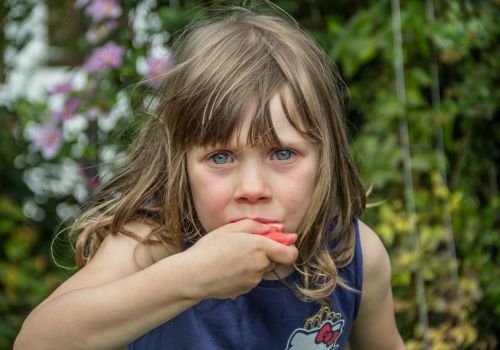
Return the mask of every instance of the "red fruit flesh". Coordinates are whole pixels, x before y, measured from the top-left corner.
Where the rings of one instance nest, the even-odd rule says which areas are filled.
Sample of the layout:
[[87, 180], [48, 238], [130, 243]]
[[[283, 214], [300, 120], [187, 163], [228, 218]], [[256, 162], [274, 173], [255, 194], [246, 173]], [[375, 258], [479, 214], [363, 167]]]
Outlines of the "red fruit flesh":
[[289, 245], [293, 244], [297, 239], [297, 234], [283, 233], [284, 229], [284, 224], [280, 223], [272, 223], [268, 224], [269, 228], [269, 230], [259, 234], [273, 240], [277, 242], [288, 246]]
[[268, 232], [284, 232], [284, 224], [280, 223], [272, 223], [267, 225], [270, 227], [270, 231]]
[[277, 242], [288, 246], [292, 244], [296, 241], [297, 237], [295, 234], [286, 234], [278, 232], [272, 232], [262, 235], [273, 240]]

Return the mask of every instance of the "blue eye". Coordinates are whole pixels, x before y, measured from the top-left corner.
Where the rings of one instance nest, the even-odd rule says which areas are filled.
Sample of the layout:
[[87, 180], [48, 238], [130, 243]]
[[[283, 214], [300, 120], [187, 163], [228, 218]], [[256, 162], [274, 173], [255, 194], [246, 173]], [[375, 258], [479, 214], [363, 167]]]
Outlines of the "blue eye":
[[293, 151], [284, 149], [285, 150], [280, 150], [276, 151], [273, 155], [274, 158], [278, 160], [289, 160], [292, 156], [293, 155]]
[[230, 162], [231, 158], [230, 155], [229, 155], [225, 153], [216, 153], [209, 157], [215, 164], [225, 164], [229, 162]]

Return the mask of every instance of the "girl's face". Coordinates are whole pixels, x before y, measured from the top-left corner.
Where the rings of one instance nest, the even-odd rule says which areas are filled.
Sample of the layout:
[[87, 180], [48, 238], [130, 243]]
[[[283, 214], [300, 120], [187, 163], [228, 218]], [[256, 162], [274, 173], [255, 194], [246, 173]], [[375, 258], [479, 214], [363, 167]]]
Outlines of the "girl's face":
[[279, 95], [275, 95], [270, 102], [270, 110], [274, 128], [283, 146], [281, 149], [270, 146], [256, 147], [245, 146], [252, 114], [245, 115], [239, 140], [234, 136], [228, 148], [215, 147], [211, 148], [193, 147], [187, 151], [187, 172], [196, 211], [203, 228], [208, 232], [228, 223], [247, 218], [262, 222], [281, 222], [285, 224], [286, 232], [296, 232], [299, 225], [310, 203], [314, 190], [319, 162], [319, 152], [317, 147], [310, 143], [289, 123], [281, 106]]

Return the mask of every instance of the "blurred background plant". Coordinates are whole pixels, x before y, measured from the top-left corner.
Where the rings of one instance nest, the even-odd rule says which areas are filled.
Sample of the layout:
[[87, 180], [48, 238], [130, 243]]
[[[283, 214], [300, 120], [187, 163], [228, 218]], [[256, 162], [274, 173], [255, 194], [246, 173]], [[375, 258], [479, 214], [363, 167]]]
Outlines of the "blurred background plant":
[[[380, 205], [368, 209], [364, 219], [381, 237], [389, 250], [393, 267], [393, 282], [398, 326], [409, 349], [494, 349], [498, 347], [500, 308], [500, 196], [498, 191], [500, 154], [499, 73], [500, 2], [495, 0], [391, 1], [286, 1], [274, 2], [297, 19], [336, 64], [349, 90], [345, 95], [347, 120], [354, 154], [366, 184], [374, 188], [369, 200]], [[168, 50], [179, 29], [216, 6], [230, 1], [82, 0], [75, 1], [7, 0], [0, 4], [0, 193], [0, 349], [9, 349], [26, 314], [73, 272], [72, 250], [60, 236], [53, 245], [59, 268], [51, 259], [51, 243], [56, 232], [71, 219], [99, 183], [106, 180], [119, 164], [161, 84], [161, 77], [174, 63]]]

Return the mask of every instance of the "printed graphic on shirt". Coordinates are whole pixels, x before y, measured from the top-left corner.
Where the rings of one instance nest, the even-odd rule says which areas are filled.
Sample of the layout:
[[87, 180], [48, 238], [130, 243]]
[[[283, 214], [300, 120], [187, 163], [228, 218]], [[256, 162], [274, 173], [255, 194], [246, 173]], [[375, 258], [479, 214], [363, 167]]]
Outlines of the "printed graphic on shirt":
[[294, 331], [289, 338], [285, 350], [332, 350], [338, 348], [337, 341], [342, 333], [344, 325], [344, 321], [341, 314], [332, 312], [328, 306], [323, 306], [316, 315], [308, 319], [305, 323], [304, 328], [299, 328]]

